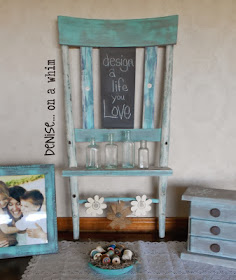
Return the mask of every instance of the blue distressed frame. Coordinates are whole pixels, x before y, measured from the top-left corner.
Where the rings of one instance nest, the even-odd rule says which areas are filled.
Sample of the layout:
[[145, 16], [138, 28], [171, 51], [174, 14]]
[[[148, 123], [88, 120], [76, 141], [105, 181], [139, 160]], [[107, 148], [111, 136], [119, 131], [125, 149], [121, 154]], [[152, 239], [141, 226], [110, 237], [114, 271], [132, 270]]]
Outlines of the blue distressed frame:
[[55, 253], [58, 251], [58, 247], [57, 224], [56, 207], [55, 184], [55, 176], [54, 165], [50, 164], [43, 165], [33, 165], [11, 166], [0, 166], [0, 176], [28, 175], [32, 175], [43, 174], [45, 177], [45, 189], [46, 201], [47, 223], [47, 233], [48, 243], [43, 244], [31, 245], [13, 246], [0, 248], [0, 259], [27, 256], [43, 254]]

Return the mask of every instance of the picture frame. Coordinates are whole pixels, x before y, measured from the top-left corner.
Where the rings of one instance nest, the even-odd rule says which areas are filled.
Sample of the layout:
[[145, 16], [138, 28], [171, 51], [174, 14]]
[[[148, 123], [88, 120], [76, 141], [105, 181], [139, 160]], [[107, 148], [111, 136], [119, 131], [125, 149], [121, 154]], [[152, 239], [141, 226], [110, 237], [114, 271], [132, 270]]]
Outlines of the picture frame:
[[26, 256], [55, 253], [58, 251], [57, 223], [56, 210], [55, 181], [55, 174], [54, 165], [49, 164], [44, 165], [0, 166], [0, 242], [0, 259], [19, 257]]

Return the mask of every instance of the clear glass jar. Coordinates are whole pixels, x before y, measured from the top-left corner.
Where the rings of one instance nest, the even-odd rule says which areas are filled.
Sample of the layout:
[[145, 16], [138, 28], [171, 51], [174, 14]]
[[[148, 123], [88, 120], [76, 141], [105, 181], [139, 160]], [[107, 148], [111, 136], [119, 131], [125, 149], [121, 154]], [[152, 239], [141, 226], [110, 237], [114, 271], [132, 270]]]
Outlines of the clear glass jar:
[[131, 141], [130, 133], [129, 129], [128, 131], [125, 131], [125, 141], [123, 142], [122, 159], [122, 167], [125, 168], [133, 168], [135, 165], [135, 143]]
[[143, 140], [141, 140], [140, 143], [140, 147], [138, 151], [138, 164], [139, 168], [143, 169], [145, 168], [149, 168], [149, 151], [147, 147], [147, 141]]
[[99, 146], [95, 143], [95, 138], [91, 138], [91, 141], [89, 145], [87, 146], [86, 151], [86, 168], [89, 169], [96, 169], [100, 168], [101, 163], [101, 159]]
[[105, 145], [105, 167], [108, 169], [113, 169], [117, 168], [118, 162], [118, 147], [113, 141], [114, 136], [111, 132], [108, 136], [108, 139], [109, 143]]

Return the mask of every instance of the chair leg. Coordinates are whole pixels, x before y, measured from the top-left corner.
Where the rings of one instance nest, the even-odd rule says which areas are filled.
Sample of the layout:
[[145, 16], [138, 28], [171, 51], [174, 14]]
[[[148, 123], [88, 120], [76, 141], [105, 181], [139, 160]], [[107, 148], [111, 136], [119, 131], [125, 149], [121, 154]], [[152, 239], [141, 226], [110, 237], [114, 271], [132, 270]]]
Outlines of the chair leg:
[[167, 183], [168, 177], [166, 176], [161, 176], [159, 180], [159, 236], [160, 238], [164, 238], [165, 236], [165, 227], [166, 209], [166, 195]]
[[70, 184], [71, 194], [72, 212], [73, 230], [73, 236], [74, 240], [78, 240], [79, 238], [79, 194], [77, 181], [77, 177], [70, 177]]

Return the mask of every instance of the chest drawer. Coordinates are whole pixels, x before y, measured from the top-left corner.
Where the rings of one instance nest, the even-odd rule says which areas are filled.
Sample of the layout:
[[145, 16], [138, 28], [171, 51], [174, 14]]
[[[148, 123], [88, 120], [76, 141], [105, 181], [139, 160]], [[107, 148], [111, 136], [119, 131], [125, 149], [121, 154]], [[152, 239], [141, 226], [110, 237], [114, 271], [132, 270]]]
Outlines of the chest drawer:
[[230, 222], [236, 223], [236, 206], [234, 205], [222, 204], [204, 203], [200, 203], [192, 202], [191, 204], [190, 217], [217, 221]]
[[210, 221], [194, 219], [190, 219], [190, 227], [191, 235], [195, 235], [205, 237], [203, 236], [207, 237], [221, 239], [233, 240], [236, 241], [236, 224], [219, 222], [215, 221]]
[[191, 252], [216, 256], [221, 257], [226, 257], [234, 259], [236, 259], [236, 242], [232, 241], [219, 240], [215, 240], [210, 238], [206, 238], [196, 237], [191, 236], [190, 239], [190, 246], [189, 248]]

